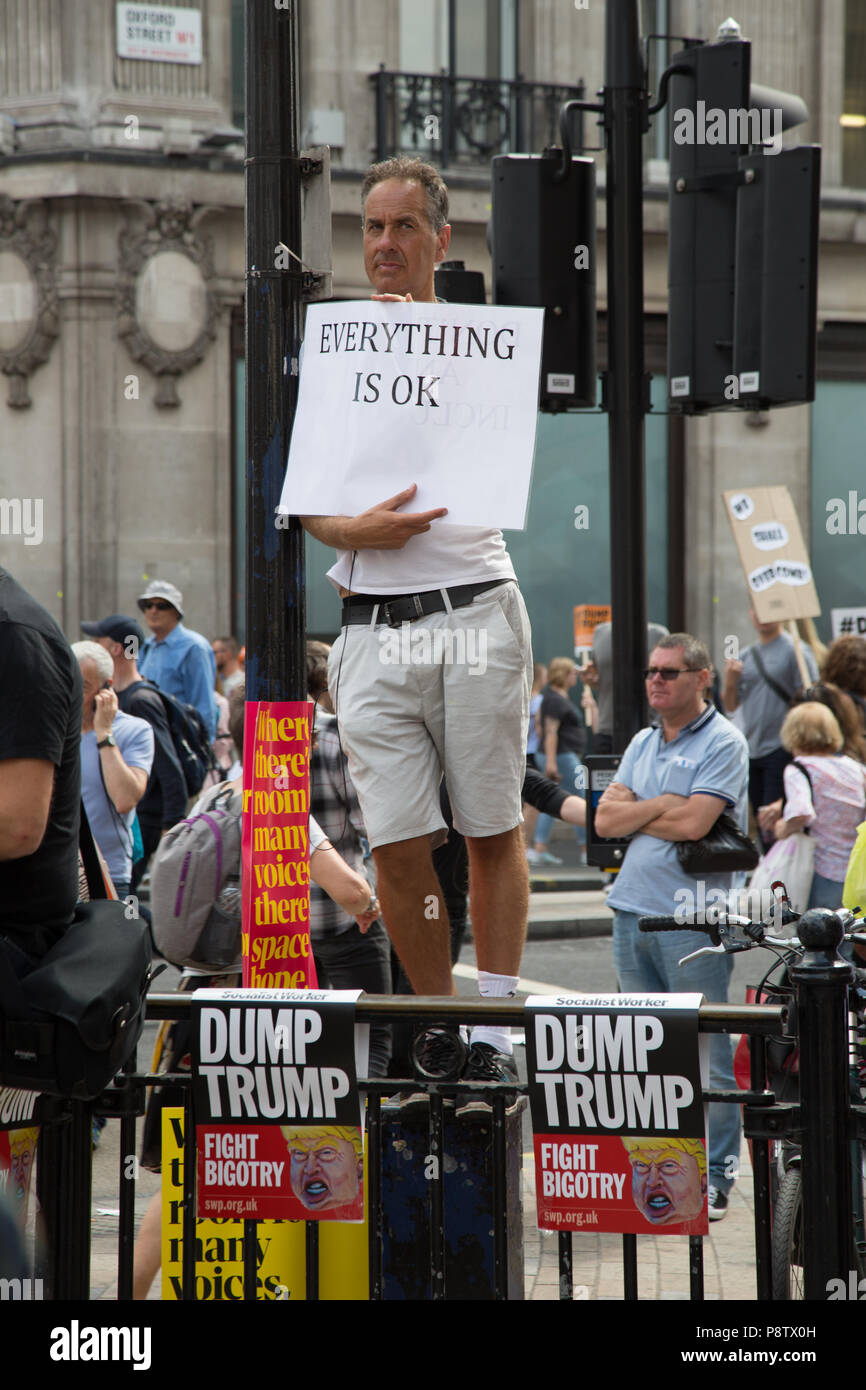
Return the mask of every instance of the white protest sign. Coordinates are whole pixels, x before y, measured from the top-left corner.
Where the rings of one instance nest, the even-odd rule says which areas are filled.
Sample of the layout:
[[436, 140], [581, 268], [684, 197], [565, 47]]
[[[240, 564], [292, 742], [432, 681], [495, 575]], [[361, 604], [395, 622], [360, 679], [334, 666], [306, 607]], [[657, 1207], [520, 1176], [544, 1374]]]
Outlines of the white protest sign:
[[450, 524], [521, 529], [525, 526], [536, 430], [543, 310], [534, 308], [369, 301], [318, 304], [308, 308], [298, 404], [279, 512], [292, 515], [355, 515], [415, 483], [418, 489], [410, 504], [413, 512], [447, 506]]
[[854, 636], [866, 637], [866, 607], [852, 607], [850, 608], [835, 608], [831, 610], [832, 636], [834, 640], [841, 636]]

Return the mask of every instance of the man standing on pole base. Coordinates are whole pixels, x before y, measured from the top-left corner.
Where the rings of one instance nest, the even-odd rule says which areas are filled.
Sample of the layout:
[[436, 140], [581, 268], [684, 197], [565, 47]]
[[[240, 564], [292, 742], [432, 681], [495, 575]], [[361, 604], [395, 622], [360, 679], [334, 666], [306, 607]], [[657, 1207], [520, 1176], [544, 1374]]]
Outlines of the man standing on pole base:
[[[455, 994], [449, 950], [449, 924], [431, 858], [432, 849], [446, 838], [438, 787], [444, 772], [456, 829], [465, 835], [468, 847], [471, 915], [479, 968], [479, 990], [483, 996], [508, 997], [516, 990], [528, 911], [528, 878], [520, 828], [521, 799], [532, 670], [529, 622], [500, 530], [448, 524], [445, 507], [418, 513], [404, 510], [416, 491], [409, 457], [405, 461], [406, 488], [358, 516], [302, 517], [304, 529], [339, 552], [329, 577], [343, 596], [342, 633], [331, 651], [328, 684], [378, 872], [378, 886], [386, 926], [417, 994]], [[364, 265], [377, 300], [435, 302], [434, 269], [445, 257], [450, 241], [447, 191], [437, 171], [420, 160], [393, 159], [369, 168], [362, 187]], [[516, 1077], [508, 1029], [483, 1027], [472, 1030], [465, 1079], [496, 1080]], [[428, 661], [405, 663], [383, 660], [382, 635], [405, 625], [428, 634]], [[483, 675], [467, 663], [450, 662], [451, 642], [433, 642], [432, 634], [445, 629], [467, 641], [483, 635], [487, 656]], [[438, 1052], [455, 1050], [454, 1034], [429, 1031], [418, 1056], [431, 1073], [440, 1071]]]
[[[639, 933], [637, 918], [643, 914], [671, 915], [681, 903], [693, 904], [690, 916], [714, 889], [726, 891], [732, 887], [731, 873], [708, 873], [703, 885], [680, 866], [676, 842], [704, 838], [725, 808], [733, 807], [740, 826], [747, 824], [748, 748], [744, 737], [705, 697], [713, 676], [706, 645], [682, 632], [661, 639], [651, 654], [645, 677], [648, 702], [661, 724], [638, 733], [630, 742], [617, 771], [617, 779], [604, 791], [596, 815], [596, 828], [602, 837], [632, 837], [620, 873], [607, 901], [614, 910], [614, 959], [620, 991], [702, 992], [710, 1002], [726, 1002], [733, 959], [728, 955], [702, 957], [679, 967], [680, 958], [709, 944], [706, 933], [686, 930], [658, 935]], [[716, 1221], [726, 1214], [729, 1191], [738, 1173], [740, 1142], [740, 1106], [718, 1103], [710, 1106], [709, 1145], [709, 1218]], [[731, 1038], [715, 1034], [710, 1041], [710, 1088], [736, 1091]]]

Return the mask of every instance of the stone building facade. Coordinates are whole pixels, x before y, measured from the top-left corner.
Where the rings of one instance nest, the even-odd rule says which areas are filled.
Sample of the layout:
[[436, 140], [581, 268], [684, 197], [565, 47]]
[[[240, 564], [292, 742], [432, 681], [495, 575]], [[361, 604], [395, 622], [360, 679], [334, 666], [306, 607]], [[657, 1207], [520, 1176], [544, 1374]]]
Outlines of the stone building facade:
[[[79, 619], [131, 608], [146, 577], [161, 573], [184, 589], [189, 623], [209, 634], [241, 628], [243, 617], [243, 319], [244, 265], [242, 132], [243, 4], [235, 0], [185, 0], [200, 15], [201, 60], [182, 62], [118, 56], [119, 11], [156, 9], [92, 0], [0, 0], [0, 479], [0, 558], [76, 637]], [[866, 39], [850, 0], [745, 0], [739, 22], [753, 43], [753, 78], [807, 99], [810, 121], [785, 139], [823, 144], [819, 371], [824, 404], [773, 411], [769, 419], [728, 412], [670, 425], [660, 412], [648, 424], [651, 615], [700, 631], [720, 657], [724, 634], [746, 631], [744, 587], [719, 495], [725, 488], [784, 481], [791, 488], [806, 533], [844, 482], [866, 489], [848, 462], [866, 411], [866, 179], [852, 128], [839, 124], [861, 60], [866, 83]], [[489, 156], [522, 139], [538, 150], [555, 134], [545, 122], [563, 90], [583, 81], [590, 96], [604, 81], [604, 4], [530, 0], [300, 0], [304, 143], [331, 145], [334, 294], [345, 299], [368, 294], [359, 252], [359, 185], [366, 163], [396, 143], [447, 163], [456, 256], [488, 277]], [[542, 420], [528, 532], [512, 542], [543, 658], [568, 649], [571, 604], [607, 601], [608, 534], [604, 416]], [[649, 368], [663, 377], [667, 262], [667, 191], [663, 134], [646, 136], [645, 301]], [[644, 0], [643, 30], [712, 37], [727, 14], [728, 0]], [[854, 572], [856, 536], [832, 549], [823, 535], [820, 570], [832, 602], [866, 602], [866, 581]], [[312, 543], [308, 556], [310, 630], [332, 630], [337, 603], [321, 577], [323, 557]], [[600, 153], [597, 280], [602, 326], [605, 307], [604, 153]], [[443, 132], [442, 68], [451, 81], [454, 130]], [[588, 534], [575, 531], [573, 509], [591, 501]], [[662, 46], [651, 50], [652, 73], [665, 63]], [[599, 134], [588, 117], [583, 138], [595, 146]], [[515, 115], [519, 80], [525, 84], [523, 114]], [[41, 500], [41, 537], [36, 540], [36, 500]]]

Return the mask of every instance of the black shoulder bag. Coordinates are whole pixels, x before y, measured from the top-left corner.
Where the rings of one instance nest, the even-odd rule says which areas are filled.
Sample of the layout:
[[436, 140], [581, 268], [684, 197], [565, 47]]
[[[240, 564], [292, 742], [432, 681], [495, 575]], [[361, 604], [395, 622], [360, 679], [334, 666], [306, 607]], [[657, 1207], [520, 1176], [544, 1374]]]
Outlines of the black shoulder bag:
[[707, 873], [722, 873], [753, 869], [758, 863], [760, 855], [750, 837], [741, 829], [732, 815], [727, 811], [723, 811], [707, 834], [699, 840], [677, 841], [676, 849], [680, 866], [684, 872], [697, 877]]
[[144, 1021], [144, 1003], [151, 976], [151, 947], [147, 925], [139, 916], [129, 917], [126, 905], [108, 897], [83, 805], [81, 809], [80, 846], [92, 901], [76, 905], [73, 921], [61, 937], [27, 974], [19, 978], [0, 946], [0, 1080], [2, 1084], [80, 1100], [91, 1100], [100, 1095], [134, 1052]]

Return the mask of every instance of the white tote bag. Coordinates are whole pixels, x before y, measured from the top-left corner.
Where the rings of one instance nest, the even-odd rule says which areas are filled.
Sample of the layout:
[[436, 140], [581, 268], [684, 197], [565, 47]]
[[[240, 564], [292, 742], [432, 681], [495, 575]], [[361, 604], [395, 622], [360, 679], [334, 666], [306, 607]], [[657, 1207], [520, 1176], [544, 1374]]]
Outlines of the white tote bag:
[[814, 869], [814, 840], [807, 834], [801, 831], [774, 843], [757, 865], [749, 883], [749, 893], [770, 888], [773, 882], [779, 880], [783, 882], [793, 910], [799, 912], [805, 911], [810, 895]]

